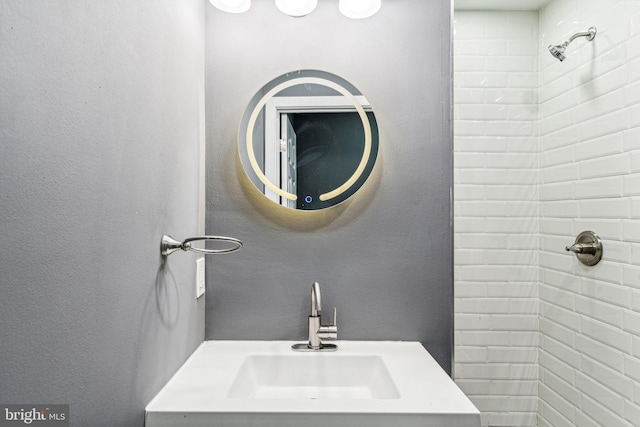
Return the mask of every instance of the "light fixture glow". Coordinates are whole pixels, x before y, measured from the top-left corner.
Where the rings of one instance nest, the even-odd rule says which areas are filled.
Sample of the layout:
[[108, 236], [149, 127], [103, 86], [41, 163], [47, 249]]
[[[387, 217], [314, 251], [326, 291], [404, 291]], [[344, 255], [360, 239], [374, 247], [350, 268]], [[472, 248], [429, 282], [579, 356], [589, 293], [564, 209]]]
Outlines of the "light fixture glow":
[[339, 11], [345, 16], [354, 19], [361, 19], [369, 17], [378, 12], [381, 7], [381, 0], [339, 0]]
[[327, 201], [340, 195], [353, 186], [362, 174], [368, 162], [371, 155], [373, 140], [371, 129], [371, 124], [363, 107], [355, 96], [345, 88], [337, 83], [322, 78], [312, 77], [300, 77], [279, 84], [264, 95], [257, 103], [250, 115], [245, 136], [247, 152], [250, 164], [255, 174], [265, 186], [278, 195], [289, 200], [297, 200], [297, 195], [286, 191], [280, 188], [268, 179], [262, 170], [257, 160], [253, 145], [253, 136], [255, 125], [259, 116], [268, 100], [279, 92], [285, 89], [298, 84], [316, 84], [326, 86], [338, 92], [344, 96], [352, 103], [361, 119], [364, 131], [364, 143], [363, 154], [359, 164], [354, 173], [350, 178], [337, 188], [331, 191], [319, 195], [320, 201]]
[[245, 12], [250, 9], [251, 4], [251, 0], [209, 0], [212, 5], [221, 10], [225, 12], [232, 13], [241, 13]]
[[316, 8], [317, 4], [317, 0], [275, 0], [276, 7], [282, 12], [288, 15], [295, 17], [301, 17], [306, 15], [312, 12]]

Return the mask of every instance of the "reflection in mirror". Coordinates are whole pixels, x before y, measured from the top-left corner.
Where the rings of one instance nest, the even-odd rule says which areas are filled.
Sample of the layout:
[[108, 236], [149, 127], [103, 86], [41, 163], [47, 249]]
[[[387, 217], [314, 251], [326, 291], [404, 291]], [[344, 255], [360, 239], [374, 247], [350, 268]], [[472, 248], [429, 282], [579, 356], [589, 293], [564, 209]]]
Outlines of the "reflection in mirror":
[[378, 131], [375, 117], [366, 98], [344, 79], [329, 73], [313, 70], [303, 70], [285, 74], [273, 80], [263, 87], [251, 100], [242, 118], [239, 133], [239, 152], [242, 165], [251, 182], [268, 198], [276, 203], [293, 209], [314, 210], [335, 206], [352, 196], [366, 181], [374, 166], [378, 150]]

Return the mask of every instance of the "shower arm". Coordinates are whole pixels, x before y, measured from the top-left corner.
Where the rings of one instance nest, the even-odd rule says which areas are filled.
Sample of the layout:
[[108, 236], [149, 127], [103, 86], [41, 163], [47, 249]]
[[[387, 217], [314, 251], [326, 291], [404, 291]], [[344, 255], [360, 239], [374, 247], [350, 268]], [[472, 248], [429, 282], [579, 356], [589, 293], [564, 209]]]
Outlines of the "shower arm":
[[596, 27], [590, 27], [587, 32], [582, 32], [576, 33], [569, 38], [564, 44], [568, 45], [570, 43], [574, 40], [579, 37], [586, 37], [588, 41], [592, 41], [595, 37], [596, 33]]

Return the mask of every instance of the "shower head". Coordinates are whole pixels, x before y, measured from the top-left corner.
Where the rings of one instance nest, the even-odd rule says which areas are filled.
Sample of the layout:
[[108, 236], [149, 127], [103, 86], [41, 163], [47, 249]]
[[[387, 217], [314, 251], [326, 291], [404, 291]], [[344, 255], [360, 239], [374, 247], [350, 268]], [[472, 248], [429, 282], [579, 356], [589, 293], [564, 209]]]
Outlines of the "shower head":
[[562, 61], [566, 58], [565, 53], [566, 45], [562, 44], [564, 45], [549, 45], [548, 48], [551, 54], [556, 58], [561, 61]]
[[591, 27], [587, 30], [589, 31], [577, 33], [571, 36], [568, 40], [563, 43], [559, 45], [549, 45], [548, 48], [551, 54], [560, 61], [564, 61], [566, 59], [565, 50], [573, 40], [579, 37], [586, 37], [587, 41], [592, 41], [595, 37], [597, 31], [596, 27]]

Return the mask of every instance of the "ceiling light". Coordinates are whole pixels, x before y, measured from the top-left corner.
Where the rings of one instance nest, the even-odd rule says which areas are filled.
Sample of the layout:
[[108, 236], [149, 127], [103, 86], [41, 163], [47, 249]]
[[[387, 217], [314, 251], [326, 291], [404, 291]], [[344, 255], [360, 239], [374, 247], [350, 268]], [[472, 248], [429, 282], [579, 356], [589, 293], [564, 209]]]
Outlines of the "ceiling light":
[[361, 19], [369, 17], [375, 14], [381, 7], [381, 0], [339, 0], [339, 9], [342, 14], [350, 18], [357, 19]]
[[276, 7], [282, 12], [288, 15], [295, 17], [301, 17], [306, 15], [312, 12], [316, 8], [317, 4], [317, 0], [275, 0]]
[[234, 13], [241, 13], [245, 12], [250, 8], [251, 4], [251, 0], [209, 0], [212, 5], [221, 10], [225, 12]]

